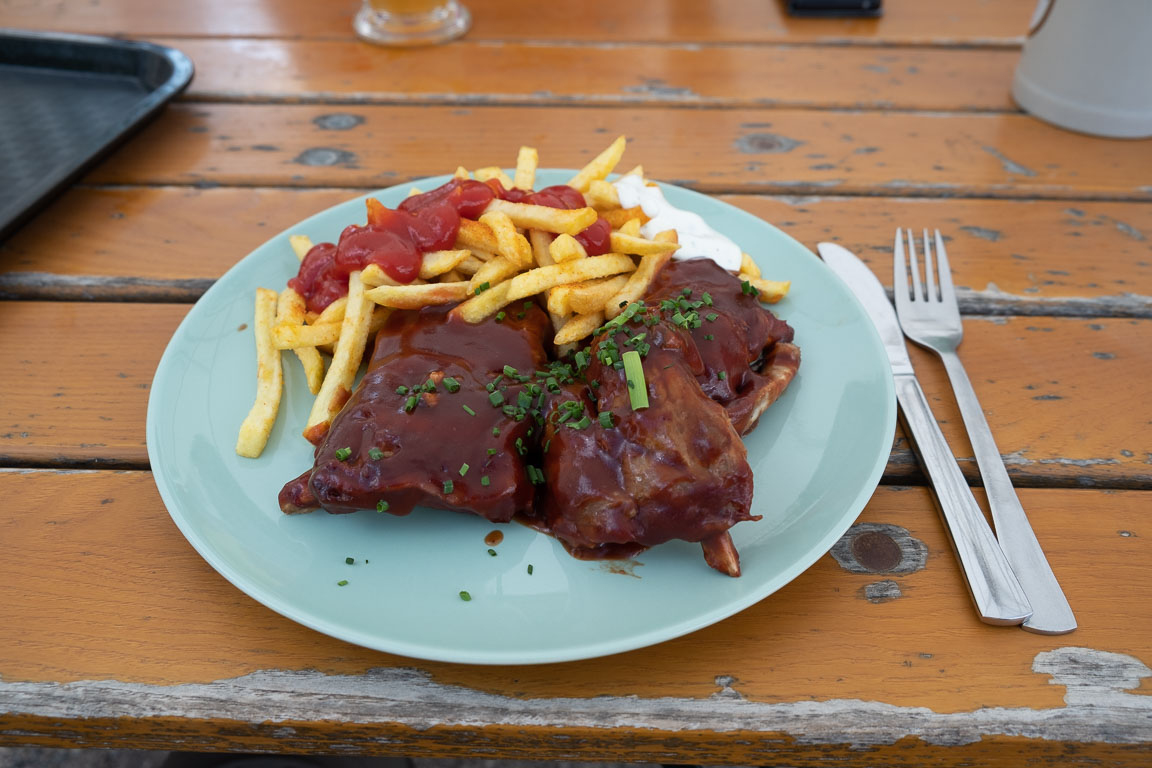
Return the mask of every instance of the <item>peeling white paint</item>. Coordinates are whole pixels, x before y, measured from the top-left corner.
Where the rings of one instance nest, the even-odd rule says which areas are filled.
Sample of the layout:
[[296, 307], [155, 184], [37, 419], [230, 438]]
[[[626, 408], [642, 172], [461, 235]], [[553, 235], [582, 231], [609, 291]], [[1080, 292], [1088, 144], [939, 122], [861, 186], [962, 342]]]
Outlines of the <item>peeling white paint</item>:
[[210, 683], [166, 686], [104, 681], [61, 683], [0, 682], [0, 712], [10, 716], [34, 716], [65, 720], [93, 717], [172, 718], [179, 720], [224, 719], [255, 723], [306, 721], [403, 726], [421, 730], [439, 726], [485, 727], [492, 726], [611, 729], [624, 728], [677, 732], [704, 731], [785, 734], [804, 744], [847, 744], [857, 747], [891, 744], [910, 735], [933, 745], [961, 745], [1000, 735], [1073, 742], [1140, 743], [1152, 741], [1152, 697], [1128, 692], [1152, 671], [1135, 657], [1086, 648], [1064, 647], [1036, 655], [1031, 670], [1052, 677], [1051, 684], [1066, 686], [1065, 707], [1046, 709], [992, 707], [954, 713], [938, 713], [926, 707], [906, 707], [856, 699], [768, 703], [746, 700], [734, 687], [736, 680], [724, 674], [715, 678], [720, 691], [707, 698], [612, 696], [522, 699], [434, 682], [429, 674], [413, 668], [378, 668], [361, 675], [328, 675], [315, 671], [263, 671]]

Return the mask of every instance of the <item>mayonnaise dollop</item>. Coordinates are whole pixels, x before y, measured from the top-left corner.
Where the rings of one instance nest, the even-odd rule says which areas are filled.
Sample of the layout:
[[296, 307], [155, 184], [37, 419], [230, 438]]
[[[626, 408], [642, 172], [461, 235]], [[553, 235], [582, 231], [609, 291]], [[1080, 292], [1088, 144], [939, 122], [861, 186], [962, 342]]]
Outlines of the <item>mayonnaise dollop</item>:
[[671, 229], [676, 230], [681, 247], [672, 255], [676, 259], [711, 259], [727, 271], [739, 271], [742, 260], [742, 251], [734, 242], [709, 226], [698, 214], [678, 208], [667, 201], [659, 188], [646, 186], [642, 178], [635, 176], [625, 176], [613, 183], [622, 207], [627, 208], [639, 205], [650, 219], [641, 229], [641, 234], [648, 239], [660, 232]]

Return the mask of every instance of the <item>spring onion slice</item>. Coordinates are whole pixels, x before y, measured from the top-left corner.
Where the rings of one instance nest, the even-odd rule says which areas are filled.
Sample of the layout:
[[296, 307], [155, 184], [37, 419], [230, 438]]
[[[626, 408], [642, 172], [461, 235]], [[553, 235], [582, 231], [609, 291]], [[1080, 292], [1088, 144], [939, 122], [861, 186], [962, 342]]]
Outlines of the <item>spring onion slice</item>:
[[638, 352], [633, 349], [624, 353], [622, 357], [626, 379], [629, 385], [629, 394], [631, 405], [633, 410], [645, 409], [649, 407], [646, 382], [641, 358]]

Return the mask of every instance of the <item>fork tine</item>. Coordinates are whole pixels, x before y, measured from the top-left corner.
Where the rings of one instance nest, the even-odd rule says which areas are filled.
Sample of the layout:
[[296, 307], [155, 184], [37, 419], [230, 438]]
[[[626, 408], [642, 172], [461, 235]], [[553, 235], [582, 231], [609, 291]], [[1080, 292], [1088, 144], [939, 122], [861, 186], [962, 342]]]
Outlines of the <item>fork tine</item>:
[[909, 301], [909, 288], [903, 241], [903, 232], [901, 228], [897, 228], [895, 238], [893, 253], [893, 289], [897, 307]]
[[916, 253], [914, 237], [912, 232], [909, 228], [906, 232], [907, 239], [909, 268], [911, 275], [913, 291], [913, 301], [922, 301], [924, 297], [922, 290], [919, 267]]
[[939, 274], [939, 283], [941, 291], [941, 299], [943, 303], [956, 306], [956, 301], [954, 287], [952, 281], [951, 270], [943, 239], [938, 229], [935, 232], [937, 263]]
[[932, 249], [927, 230], [923, 229], [923, 252], [927, 302], [936, 302], [938, 297], [936, 286], [936, 277]]

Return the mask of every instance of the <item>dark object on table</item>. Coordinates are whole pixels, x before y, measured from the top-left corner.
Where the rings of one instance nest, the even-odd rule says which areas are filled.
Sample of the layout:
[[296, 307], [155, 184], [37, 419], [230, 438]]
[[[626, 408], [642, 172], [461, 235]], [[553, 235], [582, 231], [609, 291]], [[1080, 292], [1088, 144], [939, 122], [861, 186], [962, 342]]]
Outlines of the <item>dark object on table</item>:
[[191, 81], [194, 66], [181, 52], [154, 44], [97, 37], [12, 30], [0, 30], [0, 167], [0, 239], [4, 238], [132, 133]]
[[854, 16], [877, 17], [882, 14], [882, 0], [788, 0], [788, 13], [795, 16], [820, 17], [850, 17]]

